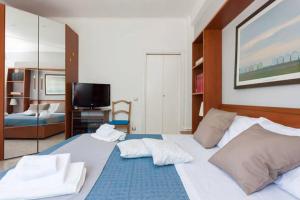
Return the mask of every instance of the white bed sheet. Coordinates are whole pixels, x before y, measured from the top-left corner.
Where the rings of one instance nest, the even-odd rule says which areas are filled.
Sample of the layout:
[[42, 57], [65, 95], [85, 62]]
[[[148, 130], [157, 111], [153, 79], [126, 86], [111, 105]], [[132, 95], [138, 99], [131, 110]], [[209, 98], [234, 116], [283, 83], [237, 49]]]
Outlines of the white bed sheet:
[[288, 193], [282, 190], [277, 186], [273, 184], [260, 191], [248, 196], [241, 189], [231, 177], [221, 170], [208, 162], [208, 160], [213, 154], [219, 150], [219, 148], [214, 148], [209, 150], [205, 149], [199, 144], [195, 141], [191, 135], [176, 135], [163, 135], [163, 139], [173, 141], [180, 145], [180, 146], [194, 157], [194, 161], [190, 163], [184, 164], [179, 164], [175, 165], [175, 166], [185, 188], [188, 195], [191, 200], [261, 200], [298, 200]]

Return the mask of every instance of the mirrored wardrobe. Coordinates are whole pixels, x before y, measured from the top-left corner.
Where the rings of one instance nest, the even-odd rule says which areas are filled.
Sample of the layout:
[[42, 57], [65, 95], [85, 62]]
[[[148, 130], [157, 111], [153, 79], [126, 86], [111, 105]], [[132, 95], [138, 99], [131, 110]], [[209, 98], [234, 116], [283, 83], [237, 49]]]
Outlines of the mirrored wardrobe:
[[2, 46], [4, 50], [4, 62], [0, 62], [4, 64], [1, 75], [4, 81], [1, 82], [0, 92], [3, 92], [3, 97], [0, 96], [3, 107], [3, 113], [0, 125], [0, 159], [9, 159], [31, 154], [38, 153], [64, 140], [70, 136], [69, 124], [71, 104], [71, 82], [77, 81], [78, 73], [78, 36], [68, 27], [64, 24], [20, 10], [8, 6], [0, 5], [4, 7], [2, 16], [4, 21], [3, 29], [4, 33], [4, 43]]

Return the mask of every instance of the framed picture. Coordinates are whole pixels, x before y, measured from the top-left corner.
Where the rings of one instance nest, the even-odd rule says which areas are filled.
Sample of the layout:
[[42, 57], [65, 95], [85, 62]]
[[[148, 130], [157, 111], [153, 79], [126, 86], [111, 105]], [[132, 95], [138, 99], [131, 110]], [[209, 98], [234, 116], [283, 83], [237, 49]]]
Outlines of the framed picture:
[[65, 75], [59, 74], [45, 74], [45, 94], [48, 95], [65, 95]]
[[235, 89], [255, 87], [259, 87], [300, 83], [300, 39], [299, 35], [300, 31], [300, 1], [296, 0], [271, 0], [236, 27], [236, 55], [235, 78]]

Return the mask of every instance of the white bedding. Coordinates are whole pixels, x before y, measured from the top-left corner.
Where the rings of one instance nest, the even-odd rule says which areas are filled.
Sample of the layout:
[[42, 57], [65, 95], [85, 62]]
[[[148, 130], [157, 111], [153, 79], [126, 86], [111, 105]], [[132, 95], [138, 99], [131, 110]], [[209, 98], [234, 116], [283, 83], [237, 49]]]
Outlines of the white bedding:
[[277, 186], [273, 184], [260, 191], [248, 196], [243, 192], [233, 179], [224, 172], [208, 162], [208, 160], [213, 154], [219, 150], [219, 148], [214, 148], [209, 150], [205, 149], [199, 144], [195, 141], [191, 135], [163, 135], [163, 139], [173, 141], [180, 145], [180, 146], [194, 157], [194, 161], [190, 163], [183, 164], [179, 164], [175, 165], [178, 173], [182, 181], [188, 195], [191, 200], [228, 200], [226, 199], [235, 200], [298, 200], [288, 193], [282, 190]]

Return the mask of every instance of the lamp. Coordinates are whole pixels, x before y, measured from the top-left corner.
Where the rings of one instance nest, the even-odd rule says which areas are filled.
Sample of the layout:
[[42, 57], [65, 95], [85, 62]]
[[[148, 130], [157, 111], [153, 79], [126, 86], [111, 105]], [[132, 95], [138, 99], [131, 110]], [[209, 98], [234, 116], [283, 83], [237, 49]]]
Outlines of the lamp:
[[201, 102], [200, 111], [199, 112], [199, 116], [202, 117], [204, 116], [204, 106], [203, 102]]
[[13, 106], [19, 105], [18, 104], [18, 103], [16, 99], [12, 98], [10, 101], [10, 105]]

